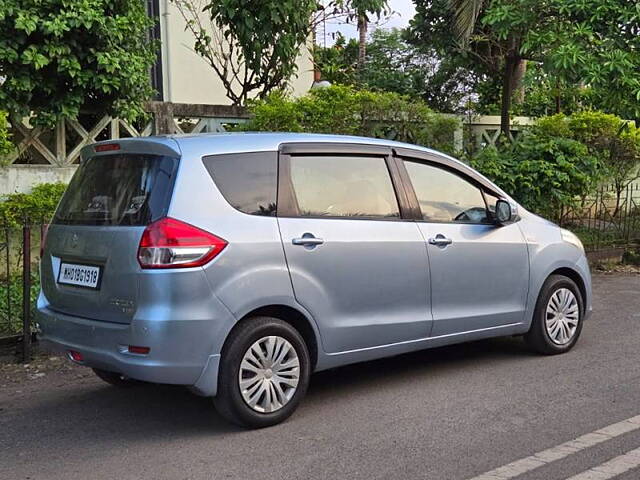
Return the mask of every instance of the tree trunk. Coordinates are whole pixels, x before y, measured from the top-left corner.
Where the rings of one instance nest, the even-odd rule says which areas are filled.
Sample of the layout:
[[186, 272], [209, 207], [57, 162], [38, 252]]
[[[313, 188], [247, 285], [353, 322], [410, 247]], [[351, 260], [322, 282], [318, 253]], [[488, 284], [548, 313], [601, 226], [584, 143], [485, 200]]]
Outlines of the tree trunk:
[[358, 17], [359, 48], [358, 53], [358, 69], [361, 73], [364, 68], [366, 57], [366, 44], [367, 26], [368, 28], [366, 15], [360, 14]]
[[512, 54], [508, 54], [505, 60], [505, 69], [503, 77], [501, 114], [501, 132], [507, 139], [511, 140], [510, 125], [510, 117], [511, 103], [513, 92], [513, 83], [515, 70], [519, 61], [519, 58]]
[[514, 102], [518, 104], [523, 104], [525, 100], [525, 90], [523, 81], [526, 74], [527, 68], [527, 60], [520, 59], [514, 71], [513, 86], [515, 90]]

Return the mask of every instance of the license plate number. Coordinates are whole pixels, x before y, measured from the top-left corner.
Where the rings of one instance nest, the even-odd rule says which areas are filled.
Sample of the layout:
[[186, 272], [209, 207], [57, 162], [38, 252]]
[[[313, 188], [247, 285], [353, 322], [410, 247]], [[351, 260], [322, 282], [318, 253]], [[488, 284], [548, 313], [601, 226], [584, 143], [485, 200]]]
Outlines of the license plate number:
[[101, 271], [101, 267], [61, 262], [58, 278], [58, 283], [88, 288], [97, 289], [99, 288], [99, 284]]

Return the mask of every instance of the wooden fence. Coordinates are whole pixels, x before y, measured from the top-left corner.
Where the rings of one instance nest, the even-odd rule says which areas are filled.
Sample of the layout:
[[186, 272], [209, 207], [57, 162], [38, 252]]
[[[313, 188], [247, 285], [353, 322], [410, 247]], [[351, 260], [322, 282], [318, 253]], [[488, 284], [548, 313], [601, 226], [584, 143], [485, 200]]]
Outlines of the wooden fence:
[[[245, 108], [221, 105], [179, 104], [163, 102], [148, 102], [147, 109], [150, 115], [149, 122], [132, 124], [124, 120], [106, 115], [81, 114], [78, 119], [60, 121], [54, 129], [45, 129], [31, 126], [28, 119], [12, 119], [11, 124], [13, 136], [17, 146], [16, 150], [3, 161], [4, 167], [0, 169], [0, 195], [18, 191], [28, 191], [33, 184], [45, 181], [68, 181], [75, 170], [81, 150], [84, 146], [98, 141], [158, 134], [224, 132], [228, 126], [246, 122], [250, 115]], [[453, 143], [456, 149], [461, 151], [465, 146], [473, 148], [482, 148], [495, 143], [500, 134], [500, 116], [459, 116], [461, 123], [460, 129], [454, 133]], [[516, 138], [519, 131], [533, 123], [533, 119], [526, 117], [514, 117], [512, 124], [512, 135]]]

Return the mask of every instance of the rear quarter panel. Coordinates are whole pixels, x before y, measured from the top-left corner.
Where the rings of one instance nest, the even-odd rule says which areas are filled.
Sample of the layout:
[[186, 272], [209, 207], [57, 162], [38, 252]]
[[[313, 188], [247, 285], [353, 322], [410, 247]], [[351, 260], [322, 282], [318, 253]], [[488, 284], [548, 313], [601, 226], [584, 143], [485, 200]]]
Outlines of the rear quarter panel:
[[228, 153], [224, 151], [217, 152], [213, 151], [184, 150], [173, 198], [169, 210], [170, 216], [204, 229], [226, 240], [228, 244], [224, 251], [203, 269], [213, 294], [226, 306], [233, 318], [233, 322], [217, 326], [215, 330], [216, 337], [212, 354], [220, 353], [225, 339], [237, 321], [257, 308], [270, 305], [285, 305], [301, 310], [294, 300], [292, 287], [281, 241], [276, 217], [259, 216], [242, 213], [230, 205], [218, 190], [202, 161], [203, 156]]

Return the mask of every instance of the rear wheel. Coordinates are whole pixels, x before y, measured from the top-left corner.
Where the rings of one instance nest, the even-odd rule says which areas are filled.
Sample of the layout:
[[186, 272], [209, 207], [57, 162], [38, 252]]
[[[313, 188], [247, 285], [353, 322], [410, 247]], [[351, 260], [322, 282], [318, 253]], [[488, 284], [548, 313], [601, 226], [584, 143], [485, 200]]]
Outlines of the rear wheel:
[[234, 423], [247, 427], [258, 428], [269, 426], [282, 422], [292, 414], [305, 394], [308, 386], [310, 373], [310, 360], [307, 347], [300, 333], [289, 324], [279, 319], [268, 317], [256, 317], [245, 321], [230, 336], [223, 350], [219, 373], [218, 391], [214, 401], [217, 409], [223, 416]]
[[552, 275], [547, 279], [542, 288], [537, 302], [531, 327], [529, 331], [525, 336], [525, 340], [530, 347], [540, 353], [550, 355], [567, 352], [575, 345], [581, 333], [584, 310], [583, 299], [579, 289], [573, 281], [567, 277], [559, 275]]
[[135, 385], [139, 383], [139, 381], [128, 378], [121, 374], [104, 370], [93, 368], [94, 373], [102, 380], [107, 383], [114, 386], [122, 388], [127, 388]]

